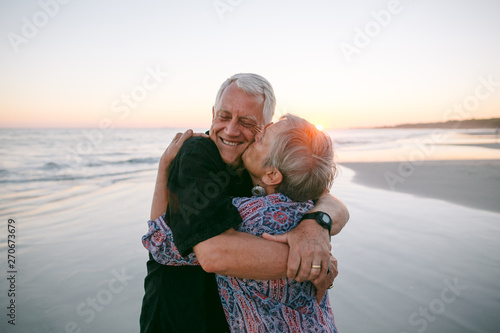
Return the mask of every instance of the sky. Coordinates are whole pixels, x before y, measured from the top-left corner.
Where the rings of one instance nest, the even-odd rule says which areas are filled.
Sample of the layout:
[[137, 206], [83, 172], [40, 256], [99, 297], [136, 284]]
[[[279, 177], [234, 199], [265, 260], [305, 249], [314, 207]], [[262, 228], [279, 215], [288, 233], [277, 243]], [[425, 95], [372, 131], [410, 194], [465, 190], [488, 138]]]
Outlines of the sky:
[[500, 117], [500, 0], [347, 0], [313, 1], [217, 0], [160, 1], [30, 0], [7, 1], [0, 0], [0, 105], [0, 127], [82, 127], [103, 128], [154, 127], [209, 128], [216, 92], [223, 81], [234, 73], [249, 72], [261, 74], [272, 83], [277, 97], [276, 117], [285, 113], [296, 114], [326, 128], [386, 126], [395, 124]]

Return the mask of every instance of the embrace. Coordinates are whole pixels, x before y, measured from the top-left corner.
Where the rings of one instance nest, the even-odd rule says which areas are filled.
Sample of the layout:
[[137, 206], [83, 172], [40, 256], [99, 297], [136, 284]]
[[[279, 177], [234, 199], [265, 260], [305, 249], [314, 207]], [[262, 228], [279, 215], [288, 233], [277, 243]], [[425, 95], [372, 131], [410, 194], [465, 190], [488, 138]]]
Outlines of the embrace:
[[338, 233], [348, 221], [349, 215], [346, 207], [329, 193], [336, 172], [332, 142], [329, 137], [304, 119], [286, 114], [277, 123], [271, 124], [276, 102], [272, 87], [266, 79], [256, 74], [236, 74], [225, 81], [219, 89], [212, 112], [212, 124], [207, 135], [188, 132], [177, 134], [160, 159], [148, 230], [141, 240], [149, 253], [140, 323], [142, 332], [337, 332], [327, 293], [338, 273], [336, 259], [331, 255], [330, 236]]

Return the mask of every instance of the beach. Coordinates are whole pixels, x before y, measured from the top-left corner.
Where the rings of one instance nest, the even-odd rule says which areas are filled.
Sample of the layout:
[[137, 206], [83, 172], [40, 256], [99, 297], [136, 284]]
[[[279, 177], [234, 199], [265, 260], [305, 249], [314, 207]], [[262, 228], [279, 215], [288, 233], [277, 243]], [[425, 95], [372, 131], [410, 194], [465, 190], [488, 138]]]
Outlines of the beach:
[[484, 131], [473, 131], [446, 133], [434, 130], [425, 135], [395, 140], [384, 140], [368, 146], [356, 143], [346, 149], [341, 145], [338, 154], [340, 173], [331, 192], [343, 199], [351, 213], [350, 221], [343, 231], [332, 239], [333, 252], [339, 260], [339, 273], [334, 290], [330, 294], [339, 329], [344, 332], [494, 332], [500, 324], [496, 314], [500, 309], [500, 282], [500, 261], [496, 254], [500, 249], [500, 152], [496, 136]]
[[500, 160], [442, 160], [440, 161], [422, 161], [417, 164], [412, 164], [408, 162], [360, 162], [345, 163], [340, 166], [355, 171], [353, 182], [398, 193], [405, 193], [447, 201], [469, 207], [495, 212], [500, 212]]
[[[437, 199], [414, 194], [379, 189], [356, 183], [354, 171], [345, 167], [342, 176], [334, 187], [332, 192], [342, 198], [349, 208], [351, 215], [350, 221], [343, 231], [332, 239], [333, 253], [339, 260], [339, 272], [334, 289], [330, 293], [337, 324], [341, 332], [492, 332], [499, 326], [498, 312], [500, 261], [498, 257], [500, 229], [500, 213], [467, 207], [446, 200], [444, 196]], [[500, 197], [497, 189], [496, 198]]]
[[[500, 271], [500, 213], [497, 206], [500, 198], [500, 150], [486, 142], [487, 147], [476, 145], [480, 136], [462, 133], [450, 134], [448, 142], [430, 142], [432, 132], [395, 135], [383, 140], [371, 139], [383, 132], [371, 132], [354, 144], [348, 133], [331, 135], [337, 139], [339, 174], [330, 191], [348, 206], [352, 218], [342, 232], [332, 238], [332, 252], [339, 262], [339, 274], [329, 294], [339, 332], [493, 332], [499, 327]], [[111, 133], [78, 166], [66, 167], [67, 153], [57, 157], [52, 150], [42, 153], [39, 149], [37, 159], [50, 158], [41, 162], [39, 171], [21, 170], [22, 163], [16, 164], [15, 155], [34, 148], [11, 149], [9, 162], [3, 162], [0, 217], [6, 231], [9, 219], [15, 221], [16, 236], [14, 284], [4, 278], [0, 281], [2, 309], [8, 314], [7, 303], [15, 299], [15, 327], [4, 313], [0, 326], [1, 332], [138, 332], [147, 254], [141, 243], [141, 237], [146, 231], [155, 177], [157, 158], [175, 131], [168, 132], [118, 131], [112, 138]], [[7, 275], [7, 238], [3, 232], [0, 243], [2, 271]], [[411, 158], [419, 142], [424, 142], [429, 152], [423, 159]], [[6, 291], [14, 285], [15, 297], [8, 296]], [[76, 132], [73, 143], [81, 142], [82, 136]], [[3, 154], [7, 154], [8, 137], [5, 146], [1, 147]], [[59, 139], [60, 132], [50, 134]], [[362, 138], [357, 131], [351, 136]]]

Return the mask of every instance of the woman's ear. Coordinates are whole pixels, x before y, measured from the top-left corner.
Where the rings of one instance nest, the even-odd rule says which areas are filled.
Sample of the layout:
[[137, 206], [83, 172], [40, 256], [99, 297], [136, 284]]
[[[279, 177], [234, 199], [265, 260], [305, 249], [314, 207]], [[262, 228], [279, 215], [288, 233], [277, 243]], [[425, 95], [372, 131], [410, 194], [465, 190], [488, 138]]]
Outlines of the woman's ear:
[[262, 178], [262, 182], [267, 185], [270, 186], [277, 186], [282, 182], [283, 178], [283, 177], [280, 171], [275, 168], [269, 168], [271, 169], [267, 170]]

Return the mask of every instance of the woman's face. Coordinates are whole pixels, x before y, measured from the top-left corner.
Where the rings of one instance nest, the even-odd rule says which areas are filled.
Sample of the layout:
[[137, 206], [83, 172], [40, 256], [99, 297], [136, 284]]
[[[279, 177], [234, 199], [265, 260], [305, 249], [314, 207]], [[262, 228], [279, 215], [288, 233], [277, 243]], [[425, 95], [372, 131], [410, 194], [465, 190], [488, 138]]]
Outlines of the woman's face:
[[286, 120], [282, 120], [274, 124], [269, 125], [260, 133], [255, 136], [255, 140], [246, 150], [243, 154], [242, 157], [245, 167], [254, 180], [259, 182], [262, 176], [266, 171], [263, 167], [263, 162], [267, 159], [272, 141], [275, 139], [276, 135], [286, 128]]

